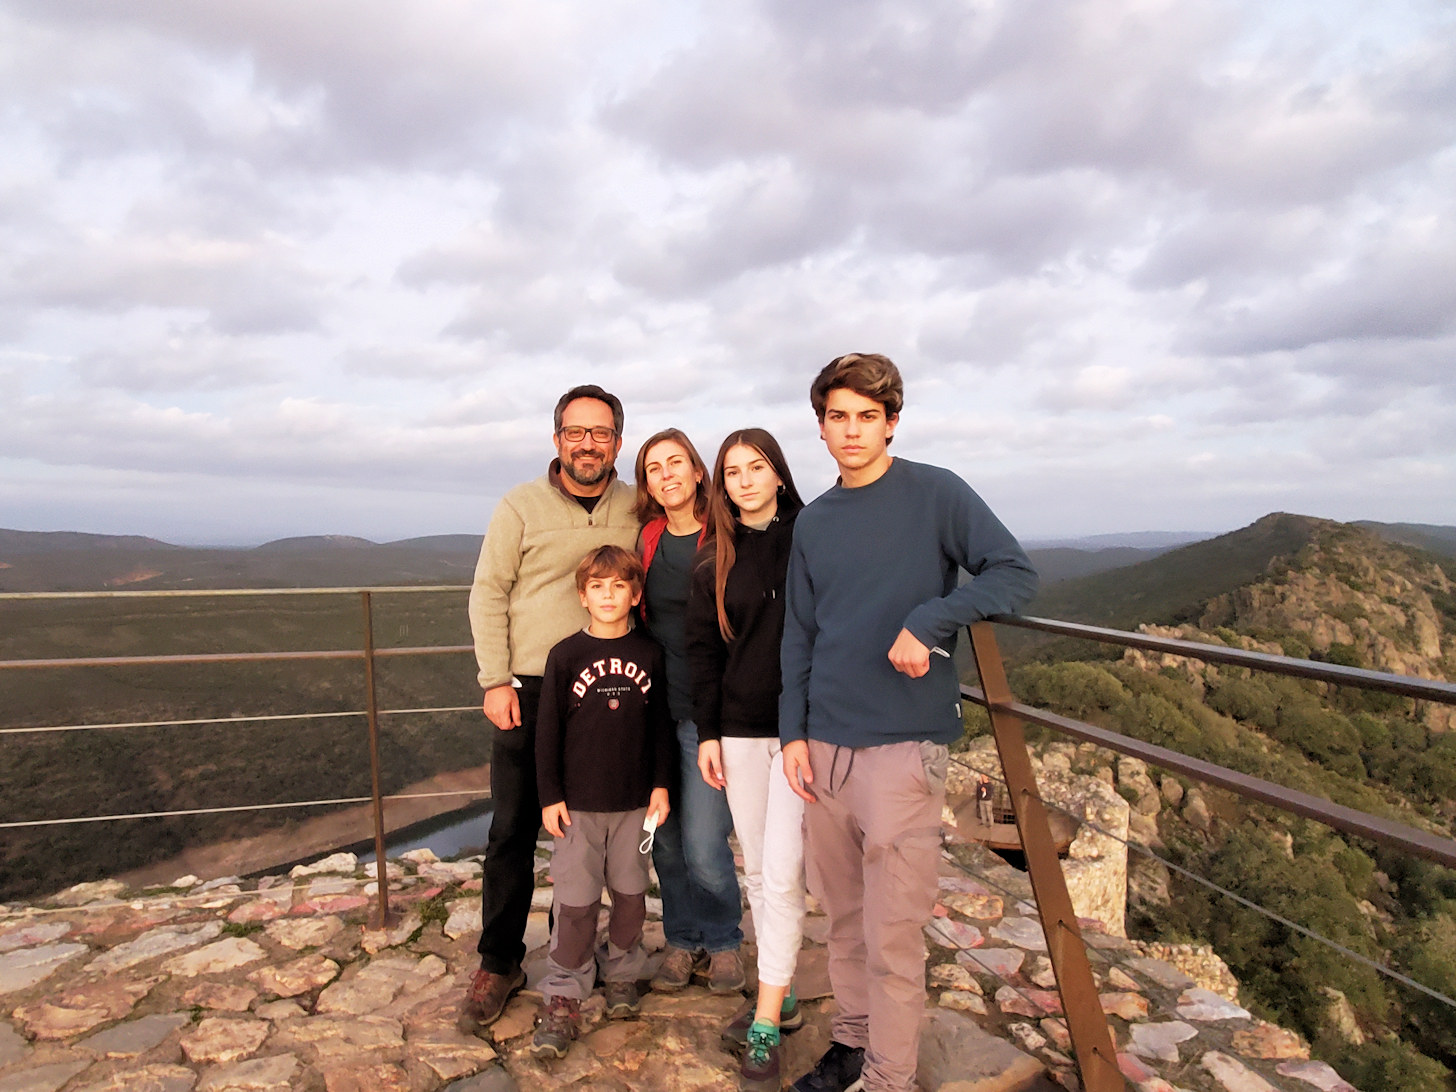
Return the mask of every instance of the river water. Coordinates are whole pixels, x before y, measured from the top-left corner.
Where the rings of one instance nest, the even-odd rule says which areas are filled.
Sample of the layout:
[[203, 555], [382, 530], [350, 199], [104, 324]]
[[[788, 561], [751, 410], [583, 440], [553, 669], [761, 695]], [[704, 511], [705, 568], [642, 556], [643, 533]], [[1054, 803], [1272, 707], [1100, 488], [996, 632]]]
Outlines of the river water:
[[[443, 860], [483, 853], [491, 823], [490, 802], [486, 801], [465, 809], [440, 815], [421, 823], [394, 832], [386, 836], [386, 855], [393, 858], [413, 849], [428, 848]], [[361, 864], [374, 861], [374, 844], [372, 840], [344, 848], [357, 853]]]

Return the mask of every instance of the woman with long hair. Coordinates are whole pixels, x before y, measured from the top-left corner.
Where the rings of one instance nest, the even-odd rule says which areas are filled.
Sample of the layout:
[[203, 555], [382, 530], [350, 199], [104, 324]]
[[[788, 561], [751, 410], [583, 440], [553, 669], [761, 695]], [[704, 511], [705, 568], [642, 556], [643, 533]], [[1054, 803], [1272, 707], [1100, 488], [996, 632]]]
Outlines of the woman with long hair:
[[703, 783], [725, 794], [742, 850], [746, 890], [758, 936], [758, 1000], [739, 1013], [723, 1032], [725, 1047], [744, 1050], [739, 1089], [755, 1092], [777, 1090], [780, 1082], [779, 1031], [800, 1027], [802, 1016], [792, 986], [804, 915], [803, 805], [784, 778], [778, 733], [779, 651], [784, 625], [784, 592], [795, 518], [803, 505], [778, 442], [764, 429], [748, 428], [729, 434], [720, 448], [709, 489], [712, 547], [694, 571], [687, 632], [698, 740], [697, 763]]
[[642, 609], [647, 628], [665, 652], [669, 709], [676, 723], [680, 751], [680, 784], [672, 788], [671, 813], [653, 837], [653, 857], [663, 904], [662, 919], [667, 948], [652, 983], [654, 990], [671, 992], [687, 986], [695, 973], [707, 972], [709, 990], [725, 994], [743, 990], [746, 980], [740, 955], [742, 902], [729, 836], [733, 822], [724, 798], [704, 784], [697, 767], [698, 739], [687, 658], [686, 615], [694, 560], [707, 538], [709, 475], [705, 464], [687, 436], [678, 429], [667, 429], [650, 436], [638, 452], [635, 469], [637, 500], [635, 510], [642, 525], [640, 548], [646, 572]]

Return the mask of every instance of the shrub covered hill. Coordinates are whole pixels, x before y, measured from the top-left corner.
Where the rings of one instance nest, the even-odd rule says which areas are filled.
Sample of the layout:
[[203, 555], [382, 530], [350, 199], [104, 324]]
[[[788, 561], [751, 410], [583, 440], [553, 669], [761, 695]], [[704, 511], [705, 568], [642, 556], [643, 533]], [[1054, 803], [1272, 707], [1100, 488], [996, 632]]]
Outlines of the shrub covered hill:
[[[1134, 817], [1132, 838], [1177, 866], [1174, 870], [1140, 853], [1130, 854], [1129, 927], [1142, 938], [1210, 942], [1240, 978], [1244, 1003], [1305, 1034], [1320, 1055], [1364, 1091], [1450, 1089], [1456, 1061], [1456, 1011], [1186, 877], [1183, 868], [1450, 997], [1456, 995], [1456, 873], [1334, 833], [1327, 828], [1176, 777], [1162, 776], [1163, 794]], [[1353, 807], [1450, 836], [1456, 812], [1456, 736], [1450, 707], [1180, 659], [1061, 641], [1021, 647], [1010, 681], [1020, 699]], [[1393, 542], [1368, 528], [1276, 513], [1232, 534], [1190, 545], [1139, 564], [1052, 586], [1032, 607], [1032, 613], [1430, 678], [1451, 679], [1456, 668], [1456, 558]]]

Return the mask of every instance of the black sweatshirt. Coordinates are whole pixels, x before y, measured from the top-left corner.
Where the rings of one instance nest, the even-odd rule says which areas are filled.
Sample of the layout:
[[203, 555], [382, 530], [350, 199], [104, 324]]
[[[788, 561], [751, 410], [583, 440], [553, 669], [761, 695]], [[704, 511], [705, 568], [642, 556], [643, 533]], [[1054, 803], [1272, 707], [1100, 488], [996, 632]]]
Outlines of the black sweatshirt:
[[581, 630], [555, 645], [547, 658], [536, 728], [537, 782], [542, 808], [564, 801], [570, 809], [595, 812], [623, 812], [647, 806], [652, 789], [668, 786], [677, 750], [673, 723], [668, 711], [662, 650], [648, 637], [636, 629], [619, 638], [603, 639]]
[[700, 742], [728, 736], [765, 738], [778, 736], [778, 700], [781, 687], [780, 646], [785, 619], [784, 590], [796, 511], [781, 511], [762, 532], [739, 524], [735, 536], [736, 558], [725, 587], [725, 608], [734, 633], [732, 643], [724, 641], [719, 628], [714, 587], [716, 566], [711, 552], [695, 569], [687, 613], [687, 649], [693, 690], [694, 714]]

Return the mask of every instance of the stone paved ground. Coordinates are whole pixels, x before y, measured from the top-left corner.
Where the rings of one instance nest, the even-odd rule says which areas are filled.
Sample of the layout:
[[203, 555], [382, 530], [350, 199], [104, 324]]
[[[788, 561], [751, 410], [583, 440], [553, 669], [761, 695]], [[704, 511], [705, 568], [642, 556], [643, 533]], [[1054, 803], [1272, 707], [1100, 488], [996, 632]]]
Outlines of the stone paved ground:
[[[479, 920], [477, 861], [437, 862], [427, 850], [388, 863], [386, 874], [399, 921], [383, 932], [367, 929], [373, 879], [346, 854], [260, 880], [181, 878], [168, 888], [129, 892], [113, 881], [81, 885], [35, 906], [0, 907], [0, 1092], [261, 1092], [274, 1089], [493, 1092], [563, 1088], [727, 1091], [736, 1088], [734, 1062], [718, 1048], [718, 1030], [740, 1003], [694, 986], [675, 996], [648, 995], [637, 1021], [602, 1022], [600, 997], [587, 1005], [590, 1029], [564, 1060], [545, 1068], [527, 1052], [537, 998], [527, 991], [514, 1000], [486, 1042], [457, 1032], [454, 1018], [476, 960], [473, 946]], [[927, 929], [930, 990], [920, 1075], [926, 1089], [1017, 1092], [1079, 1087], [1040, 930], [1023, 876], [976, 849], [955, 850], [975, 878], [947, 862], [937, 917]], [[1089, 926], [1093, 960], [1129, 1087], [1144, 1092], [1353, 1091], [1289, 1032], [1257, 1021], [1230, 999], [1200, 986], [1172, 965]], [[808, 1014], [805, 1029], [786, 1039], [786, 1072], [797, 1077], [827, 1045], [831, 1006], [824, 967], [824, 918], [811, 914], [799, 981]], [[542, 886], [527, 941], [538, 961], [545, 938], [549, 886]], [[661, 946], [661, 925], [652, 921], [648, 942]]]

